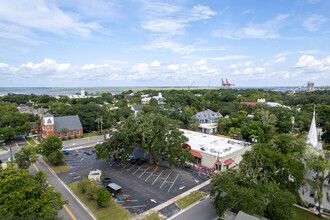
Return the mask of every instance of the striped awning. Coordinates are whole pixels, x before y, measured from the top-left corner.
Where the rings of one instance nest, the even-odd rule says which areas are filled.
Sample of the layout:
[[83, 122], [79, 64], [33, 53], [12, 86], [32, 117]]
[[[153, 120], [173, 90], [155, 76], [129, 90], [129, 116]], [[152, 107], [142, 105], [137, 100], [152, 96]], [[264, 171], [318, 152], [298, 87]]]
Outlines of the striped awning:
[[198, 158], [202, 158], [202, 155], [199, 153], [194, 151], [190, 151], [190, 152], [193, 156]]
[[230, 159], [227, 160], [223, 163], [226, 165], [228, 165], [234, 162], [234, 160]]
[[213, 164], [218, 165], [222, 165], [220, 161], [217, 161]]

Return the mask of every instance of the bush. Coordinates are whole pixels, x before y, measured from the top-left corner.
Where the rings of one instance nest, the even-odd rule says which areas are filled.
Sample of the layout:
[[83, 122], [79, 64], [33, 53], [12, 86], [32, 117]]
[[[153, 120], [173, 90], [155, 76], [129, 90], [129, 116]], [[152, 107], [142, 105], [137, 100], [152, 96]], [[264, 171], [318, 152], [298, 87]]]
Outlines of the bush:
[[81, 138], [85, 137], [83, 136], [85, 135], [81, 135]]
[[79, 182], [78, 182], [77, 186], [78, 188], [81, 192], [82, 193], [86, 193], [86, 192], [88, 188], [91, 184], [90, 180], [89, 180], [86, 178], [84, 178], [84, 179]]
[[77, 139], [77, 135], [75, 135], [74, 138]]
[[89, 187], [88, 185], [86, 191], [86, 196], [89, 198], [87, 199], [94, 200], [96, 199], [97, 190], [97, 186], [95, 182], [91, 182], [90, 180], [91, 185], [90, 183]]
[[56, 166], [64, 163], [64, 154], [60, 151], [58, 150], [52, 153], [48, 156], [49, 161], [54, 165], [56, 165]]
[[99, 207], [107, 207], [109, 203], [109, 202], [111, 199], [111, 194], [103, 187], [98, 187], [97, 190], [97, 194], [96, 201]]
[[70, 141], [72, 139], [70, 135], [69, 138]]

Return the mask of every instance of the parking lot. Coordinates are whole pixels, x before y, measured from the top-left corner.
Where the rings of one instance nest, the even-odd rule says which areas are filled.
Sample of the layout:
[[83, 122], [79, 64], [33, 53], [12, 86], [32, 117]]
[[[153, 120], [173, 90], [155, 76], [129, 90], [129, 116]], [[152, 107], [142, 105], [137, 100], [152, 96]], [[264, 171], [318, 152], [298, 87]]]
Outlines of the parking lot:
[[123, 193], [128, 197], [130, 201], [117, 201], [117, 203], [131, 212], [139, 214], [152, 208], [182, 193], [207, 180], [205, 176], [193, 171], [189, 169], [179, 167], [175, 168], [167, 166], [166, 162], [159, 166], [145, 164], [141, 165], [128, 163], [122, 164], [118, 161], [112, 160], [110, 164], [102, 160], [96, 160], [94, 148], [72, 150], [68, 156], [67, 155], [66, 161], [72, 168], [66, 173], [59, 174], [59, 177], [67, 184], [80, 180], [87, 176], [90, 170], [100, 169], [105, 177], [110, 177], [112, 181], [122, 187]]

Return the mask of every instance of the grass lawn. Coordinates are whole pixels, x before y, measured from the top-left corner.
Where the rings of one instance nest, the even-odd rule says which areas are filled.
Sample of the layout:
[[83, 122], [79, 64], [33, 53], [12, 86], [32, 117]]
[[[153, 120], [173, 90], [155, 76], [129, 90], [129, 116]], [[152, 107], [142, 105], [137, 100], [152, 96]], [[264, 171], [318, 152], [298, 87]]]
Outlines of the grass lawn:
[[34, 138], [26, 138], [26, 142], [27, 141], [32, 145], [37, 145], [36, 142], [32, 139]]
[[55, 173], [63, 173], [69, 170], [70, 170], [70, 168], [66, 163], [62, 165], [56, 166], [55, 166], [51, 163], [50, 162], [47, 158], [48, 157], [43, 156], [43, 160], [48, 164]]
[[142, 219], [143, 220], [161, 220], [161, 218], [156, 214], [158, 213], [152, 213], [152, 214]]
[[176, 202], [176, 203], [179, 207], [183, 209], [196, 202], [205, 196], [206, 195], [202, 192], [198, 191], [195, 191], [186, 196], [182, 198], [177, 201]]
[[78, 190], [77, 186], [78, 182], [76, 182], [68, 185], [69, 187], [79, 198], [93, 213], [99, 220], [107, 219], [108, 220], [126, 219], [130, 219], [134, 216], [133, 215], [119, 205], [117, 204], [112, 200], [111, 199], [109, 207], [105, 208], [98, 208], [96, 201], [92, 200], [90, 200], [83, 194]]
[[296, 216], [295, 220], [325, 220], [325, 218], [320, 218], [317, 216], [309, 212], [299, 208], [295, 207], [293, 207], [294, 211], [296, 212]]

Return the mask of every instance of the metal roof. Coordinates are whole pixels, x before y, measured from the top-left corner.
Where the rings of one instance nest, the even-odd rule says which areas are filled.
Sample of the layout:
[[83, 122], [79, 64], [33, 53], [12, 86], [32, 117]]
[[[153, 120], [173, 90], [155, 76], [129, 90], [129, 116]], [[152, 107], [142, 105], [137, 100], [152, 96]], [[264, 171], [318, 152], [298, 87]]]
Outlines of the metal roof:
[[138, 111], [142, 110], [143, 105], [134, 105], [131, 107], [135, 110], [133, 111]]
[[207, 110], [200, 112], [196, 113], [195, 117], [199, 120], [209, 119], [207, 120], [209, 120], [222, 118], [223, 116], [219, 113], [211, 111], [213, 110], [208, 109]]
[[49, 113], [47, 113], [42, 117], [55, 117]]
[[[56, 117], [54, 118], [54, 122], [55, 132], [60, 132], [61, 130], [61, 128], [67, 128], [68, 130], [83, 129], [82, 125], [78, 116], [79, 115], [72, 115], [74, 116], [70, 116]], [[47, 112], [46, 116], [48, 114]]]
[[108, 183], [108, 187], [113, 188], [111, 189], [118, 190], [122, 188], [118, 185], [114, 183], [110, 183], [109, 185]]

